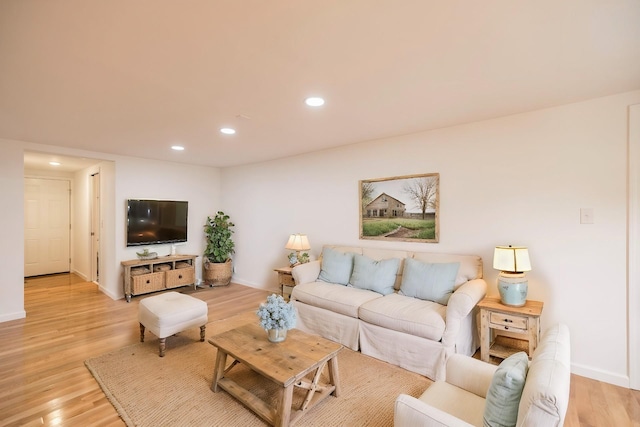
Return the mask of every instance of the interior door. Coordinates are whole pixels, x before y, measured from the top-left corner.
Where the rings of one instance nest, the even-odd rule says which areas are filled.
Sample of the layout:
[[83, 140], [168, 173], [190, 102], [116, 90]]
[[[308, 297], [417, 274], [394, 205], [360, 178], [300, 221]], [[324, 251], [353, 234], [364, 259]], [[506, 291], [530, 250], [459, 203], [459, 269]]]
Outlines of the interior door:
[[25, 224], [24, 234], [25, 238], [25, 260], [24, 273], [26, 277], [40, 275], [66, 272], [70, 272], [70, 182], [66, 180], [61, 180], [37, 178], [25, 178], [25, 198], [24, 202]]

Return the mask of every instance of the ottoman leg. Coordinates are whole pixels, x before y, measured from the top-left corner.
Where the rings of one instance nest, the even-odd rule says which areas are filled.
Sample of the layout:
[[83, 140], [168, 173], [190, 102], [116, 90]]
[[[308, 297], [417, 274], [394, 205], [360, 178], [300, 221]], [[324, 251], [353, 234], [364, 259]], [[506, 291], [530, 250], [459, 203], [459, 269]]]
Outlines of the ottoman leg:
[[140, 342], [144, 342], [144, 339], [145, 327], [141, 322], [140, 324]]
[[205, 334], [206, 324], [201, 326], [200, 327], [200, 341], [203, 342], [205, 341]]
[[164, 357], [165, 353], [165, 350], [166, 338], [161, 338], [159, 341], [159, 355], [160, 357]]

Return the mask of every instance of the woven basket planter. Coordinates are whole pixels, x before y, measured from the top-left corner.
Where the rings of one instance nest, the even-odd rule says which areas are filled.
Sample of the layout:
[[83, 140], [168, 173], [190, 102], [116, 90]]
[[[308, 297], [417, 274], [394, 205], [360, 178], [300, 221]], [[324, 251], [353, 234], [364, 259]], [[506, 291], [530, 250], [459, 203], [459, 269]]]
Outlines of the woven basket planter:
[[230, 258], [224, 263], [210, 263], [206, 257], [203, 264], [204, 273], [203, 276], [206, 285], [213, 287], [220, 286], [226, 286], [230, 284], [232, 275], [232, 263]]

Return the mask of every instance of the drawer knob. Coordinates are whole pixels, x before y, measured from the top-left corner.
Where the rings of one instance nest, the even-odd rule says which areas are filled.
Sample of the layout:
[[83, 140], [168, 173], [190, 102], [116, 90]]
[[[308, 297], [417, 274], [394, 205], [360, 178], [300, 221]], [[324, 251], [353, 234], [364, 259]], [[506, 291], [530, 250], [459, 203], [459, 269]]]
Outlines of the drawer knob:
[[146, 284], [150, 284], [150, 280], [148, 279], [147, 278]]
[[181, 279], [182, 279], [182, 275], [179, 275], [178, 278]]
[[508, 323], [512, 323], [514, 321], [506, 318], [505, 317], [504, 322]]

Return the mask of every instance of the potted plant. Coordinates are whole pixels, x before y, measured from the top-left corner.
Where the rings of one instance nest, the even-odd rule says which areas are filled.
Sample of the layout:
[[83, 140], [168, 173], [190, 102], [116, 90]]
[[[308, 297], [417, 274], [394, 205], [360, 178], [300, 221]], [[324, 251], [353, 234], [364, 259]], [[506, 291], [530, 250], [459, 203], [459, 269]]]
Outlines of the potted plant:
[[287, 303], [282, 296], [275, 294], [268, 296], [265, 303], [260, 304], [259, 308], [256, 313], [260, 321], [260, 325], [267, 333], [269, 341], [274, 342], [281, 342], [286, 338], [287, 330], [294, 328], [297, 320], [295, 307], [292, 302]]
[[232, 275], [232, 262], [230, 257], [234, 252], [234, 242], [231, 237], [233, 230], [234, 224], [230, 221], [230, 217], [221, 211], [218, 211], [214, 218], [207, 217], [207, 221], [204, 227], [206, 238], [206, 245], [203, 262], [205, 284], [212, 286], [225, 286], [230, 284]]

